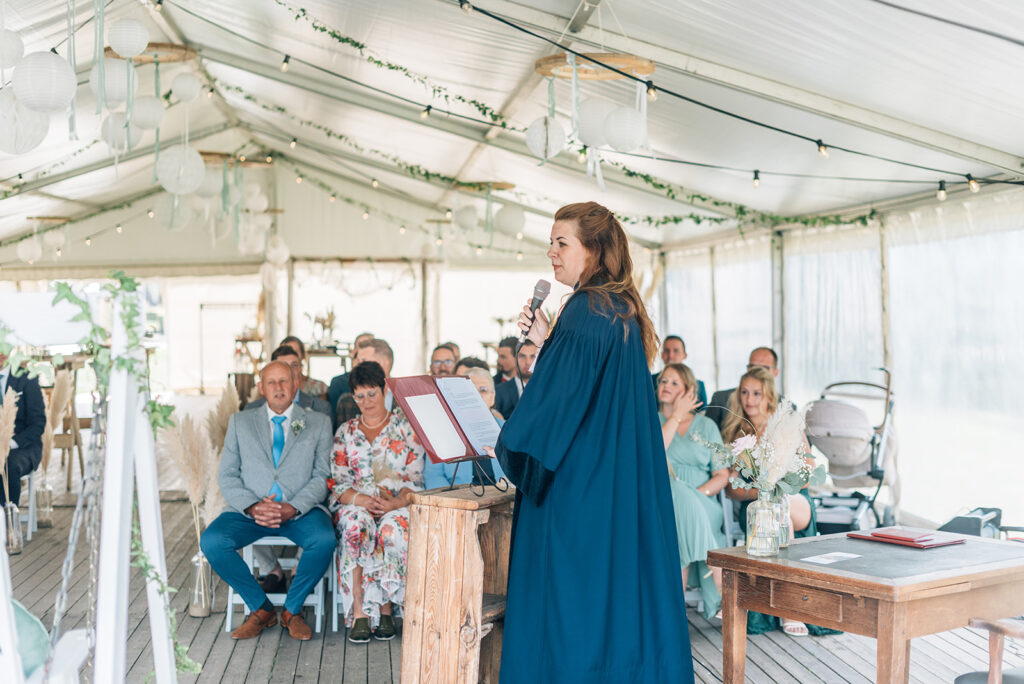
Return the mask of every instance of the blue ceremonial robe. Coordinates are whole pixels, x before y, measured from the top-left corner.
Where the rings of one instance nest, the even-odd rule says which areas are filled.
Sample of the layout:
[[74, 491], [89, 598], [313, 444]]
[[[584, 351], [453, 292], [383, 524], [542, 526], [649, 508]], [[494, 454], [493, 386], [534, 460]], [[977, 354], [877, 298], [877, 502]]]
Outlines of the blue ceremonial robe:
[[569, 300], [540, 353], [534, 373], [495, 447], [500, 464], [517, 489], [500, 680], [504, 684], [559, 682], [606, 683], [693, 682], [693, 672], [674, 517], [665, 453], [641, 336], [635, 320], [624, 324], [589, 293], [578, 293]]

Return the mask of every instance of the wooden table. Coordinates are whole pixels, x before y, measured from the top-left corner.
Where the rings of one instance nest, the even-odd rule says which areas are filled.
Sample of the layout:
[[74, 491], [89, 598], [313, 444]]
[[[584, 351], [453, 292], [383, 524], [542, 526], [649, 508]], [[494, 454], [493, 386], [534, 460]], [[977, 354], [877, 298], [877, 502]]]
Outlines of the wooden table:
[[[1024, 544], [971, 537], [964, 544], [930, 549], [920, 549], [847, 538], [844, 533], [797, 540], [773, 559], [748, 556], [742, 547], [710, 551], [707, 564], [723, 568], [723, 665], [725, 682], [744, 682], [747, 610], [751, 610], [877, 638], [877, 682], [908, 682], [911, 638], [967, 626], [971, 618], [997, 619], [1024, 614]], [[859, 557], [822, 565], [800, 560], [833, 552], [856, 553]]]

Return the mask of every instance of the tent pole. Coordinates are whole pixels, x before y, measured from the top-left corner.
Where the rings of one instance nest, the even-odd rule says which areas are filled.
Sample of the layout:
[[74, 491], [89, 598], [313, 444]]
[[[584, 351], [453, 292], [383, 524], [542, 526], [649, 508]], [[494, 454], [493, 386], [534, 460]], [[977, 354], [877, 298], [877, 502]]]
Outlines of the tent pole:
[[886, 229], [886, 223], [883, 217], [879, 223], [880, 281], [882, 328], [883, 361], [885, 369], [892, 370], [891, 329], [889, 290], [889, 280], [887, 246]]
[[717, 311], [716, 294], [715, 271], [715, 248], [713, 245], [709, 250], [710, 277], [711, 285], [711, 296], [712, 342], [713, 362], [715, 385], [716, 389], [720, 387], [719, 370], [719, 360], [717, 326]]
[[293, 317], [294, 313], [293, 308], [294, 286], [295, 262], [295, 258], [290, 258], [288, 262], [287, 277], [287, 318], [286, 335], [293, 335]]
[[[775, 231], [772, 236], [770, 256], [771, 262], [772, 294], [772, 345], [778, 354], [784, 356], [785, 348], [785, 315], [784, 310], [785, 300], [783, 235], [782, 231]], [[780, 379], [779, 395], [783, 393], [786, 386], [788, 364], [783, 363]]]
[[425, 368], [427, 363], [428, 341], [428, 296], [427, 292], [428, 284], [427, 280], [428, 272], [427, 260], [420, 260], [421, 301], [420, 351], [419, 368]]

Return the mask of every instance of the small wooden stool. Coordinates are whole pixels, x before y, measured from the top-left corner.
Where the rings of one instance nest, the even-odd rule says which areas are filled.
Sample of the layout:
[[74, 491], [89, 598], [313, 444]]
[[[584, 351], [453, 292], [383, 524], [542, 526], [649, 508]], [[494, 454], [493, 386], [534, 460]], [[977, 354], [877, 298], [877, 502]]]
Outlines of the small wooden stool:
[[507, 582], [514, 489], [503, 492], [489, 486], [483, 497], [476, 497], [467, 485], [452, 489], [440, 489], [414, 494], [410, 508], [410, 526], [402, 646], [401, 684], [474, 684], [478, 682], [497, 683], [499, 674]]

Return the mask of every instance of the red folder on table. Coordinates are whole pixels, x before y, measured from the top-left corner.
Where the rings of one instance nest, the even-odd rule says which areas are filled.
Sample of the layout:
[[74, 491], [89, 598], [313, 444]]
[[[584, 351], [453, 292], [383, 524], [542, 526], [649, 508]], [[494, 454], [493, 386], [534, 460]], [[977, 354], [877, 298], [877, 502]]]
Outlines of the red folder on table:
[[847, 537], [924, 549], [965, 543], [965, 538], [961, 535], [911, 528], [892, 527], [862, 532], [848, 532]]
[[[432, 462], [436, 463], [460, 461], [487, 457], [481, 446], [494, 446], [498, 432], [497, 425], [471, 381], [466, 378], [437, 378], [427, 375], [388, 379], [388, 385]], [[448, 399], [438, 384], [439, 380], [447, 384], [446, 391], [460, 389], [462, 393], [449, 393]], [[456, 403], [454, 411], [449, 399]]]

